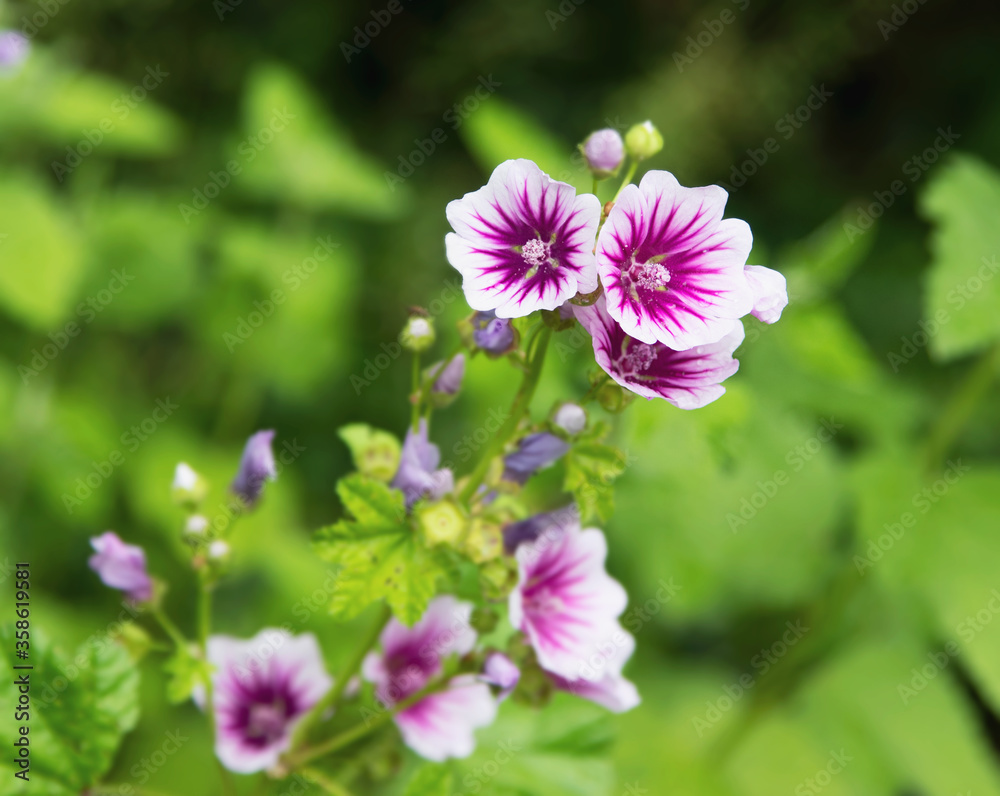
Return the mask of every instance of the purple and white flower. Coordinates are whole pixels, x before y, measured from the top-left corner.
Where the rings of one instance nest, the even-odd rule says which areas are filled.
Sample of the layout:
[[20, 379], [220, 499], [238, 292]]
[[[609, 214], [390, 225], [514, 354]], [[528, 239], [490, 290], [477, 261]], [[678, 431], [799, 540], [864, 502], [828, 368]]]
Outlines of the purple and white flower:
[[[211, 636], [207, 644], [207, 659], [214, 669], [211, 675], [216, 729], [215, 752], [226, 769], [239, 773], [252, 773], [273, 767], [290, 745], [295, 727], [332, 686], [332, 680], [325, 670], [319, 645], [312, 633], [294, 636], [283, 630], [267, 628], [250, 639], [242, 640], [226, 636]], [[204, 689], [198, 689], [194, 699], [204, 708]]]
[[[607, 545], [603, 533], [596, 528], [580, 529], [579, 523], [563, 516], [555, 518], [555, 532], [544, 531], [532, 542], [521, 542], [515, 553], [519, 569], [519, 581], [509, 598], [509, 619], [514, 628], [525, 633], [542, 668], [569, 681], [584, 679], [597, 682], [610, 673], [619, 674], [625, 659], [608, 661], [603, 646], [607, 639], [631, 639], [617, 620], [628, 603], [623, 587], [605, 572]], [[594, 660], [603, 662], [595, 668]]]
[[782, 312], [788, 303], [786, 279], [780, 272], [762, 266], [746, 265], [745, 274], [753, 294], [753, 316], [764, 323], [771, 324], [779, 320]]
[[463, 287], [469, 306], [478, 311], [494, 310], [499, 318], [523, 317], [536, 310], [553, 310], [579, 292], [590, 293], [598, 288], [593, 247], [602, 209], [596, 195], [576, 195], [574, 187], [550, 178], [528, 159], [506, 160], [495, 169], [486, 186], [447, 204], [447, 219], [455, 231], [446, 235], [447, 260], [463, 275]]
[[638, 185], [626, 186], [612, 209], [599, 237], [596, 253], [598, 273], [607, 298], [607, 311], [628, 335], [646, 344], [660, 343], [679, 351], [717, 342], [732, 332], [734, 322], [754, 309], [754, 296], [743, 270], [753, 242], [749, 226], [743, 220], [722, 218], [728, 195], [720, 186], [692, 188], [682, 187], [671, 173], [656, 170], [648, 172]]
[[597, 660], [592, 679], [583, 678], [570, 680], [548, 671], [549, 677], [557, 689], [570, 693], [596, 703], [615, 713], [625, 712], [637, 706], [641, 701], [635, 685], [621, 674], [622, 669], [634, 650], [635, 642], [632, 636], [622, 631], [622, 637], [615, 636], [606, 640], [603, 647], [611, 649], [604, 657]]
[[726, 392], [721, 382], [738, 371], [739, 363], [732, 355], [743, 341], [744, 331], [741, 321], [731, 321], [730, 332], [716, 342], [678, 351], [659, 343], [648, 344], [628, 335], [609, 314], [603, 296], [591, 306], [575, 308], [577, 317], [590, 334], [597, 363], [621, 386], [648, 399], [661, 397], [679, 408], [688, 410], [704, 407]]
[[89, 558], [88, 566], [95, 571], [106, 586], [124, 591], [127, 597], [134, 602], [145, 602], [151, 599], [153, 591], [152, 580], [148, 574], [145, 553], [141, 547], [124, 543], [113, 531], [108, 531], [101, 535], [90, 539], [91, 545], [96, 552]]
[[277, 479], [277, 470], [272, 447], [275, 430], [264, 430], [256, 433], [249, 437], [244, 449], [237, 474], [230, 488], [251, 509], [258, 501], [266, 481]]
[[420, 419], [417, 432], [409, 428], [402, 447], [399, 467], [391, 483], [392, 487], [403, 491], [408, 509], [420, 498], [437, 500], [454, 490], [454, 477], [452, 471], [447, 468], [437, 469], [441, 459], [439, 447], [429, 441], [426, 420]]
[[[416, 694], [441, 673], [444, 659], [451, 655], [465, 655], [475, 647], [477, 635], [470, 625], [472, 606], [447, 594], [433, 599], [420, 621], [409, 629], [393, 618], [380, 636], [382, 651], [369, 653], [362, 666], [362, 676], [374, 684], [377, 698], [386, 706], [391, 706]], [[406, 744], [424, 758], [435, 761], [468, 756], [475, 748], [474, 729], [491, 724], [497, 714], [497, 702], [487, 685], [474, 675], [460, 675], [451, 679], [443, 690], [430, 693], [395, 715], [394, 720]]]

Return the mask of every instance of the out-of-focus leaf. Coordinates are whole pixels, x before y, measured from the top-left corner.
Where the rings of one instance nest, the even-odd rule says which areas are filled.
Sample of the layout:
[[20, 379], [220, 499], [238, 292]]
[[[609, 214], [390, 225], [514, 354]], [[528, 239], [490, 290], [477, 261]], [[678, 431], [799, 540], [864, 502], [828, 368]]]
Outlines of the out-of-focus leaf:
[[844, 233], [843, 227], [845, 212], [830, 219], [804, 239], [797, 242], [780, 253], [775, 267], [784, 273], [787, 279], [790, 299], [794, 302], [813, 300], [824, 297], [840, 288], [867, 255], [874, 240], [873, 235], [860, 235], [851, 240]]
[[961, 154], [935, 172], [920, 198], [921, 211], [936, 225], [931, 237], [933, 261], [928, 274], [924, 305], [926, 318], [936, 320], [939, 328], [929, 341], [930, 352], [943, 362], [976, 351], [1000, 339], [1000, 228], [996, 220], [1000, 214], [1000, 176], [995, 169], [972, 157]]
[[404, 796], [450, 796], [453, 791], [453, 773], [448, 767], [441, 765], [428, 764], [420, 768], [417, 773], [409, 783]]
[[604, 523], [611, 518], [614, 505], [614, 481], [626, 470], [628, 460], [626, 454], [616, 448], [601, 441], [608, 430], [602, 426], [588, 431], [574, 442], [566, 456], [564, 490], [573, 494], [580, 513], [580, 521], [585, 523], [596, 517]]
[[0, 304], [10, 315], [40, 331], [52, 331], [66, 315], [82, 275], [82, 260], [75, 226], [63, 212], [49, 192], [38, 182], [7, 175], [0, 182], [0, 267]]
[[335, 209], [364, 217], [385, 218], [397, 215], [404, 207], [409, 194], [405, 185], [390, 184], [383, 169], [354, 145], [348, 134], [333, 121], [309, 88], [295, 75], [283, 67], [272, 65], [258, 68], [249, 78], [244, 105], [244, 138], [230, 146], [229, 158], [239, 164], [242, 170], [235, 180], [242, 189], [268, 200], [291, 203], [316, 211]]
[[492, 96], [466, 118], [459, 130], [460, 134], [481, 168], [488, 175], [500, 163], [508, 159], [525, 158], [533, 161], [552, 178], [572, 184], [579, 190], [590, 190], [592, 179], [580, 154], [571, 147], [562, 143], [525, 113], [496, 96]]
[[[79, 793], [95, 783], [109, 769], [123, 735], [134, 727], [138, 719], [138, 694], [139, 674], [124, 648], [116, 644], [84, 645], [70, 661], [52, 647], [38, 628], [32, 628], [29, 655], [25, 662], [14, 658], [15, 628], [6, 624], [0, 631], [0, 641], [8, 671], [27, 676], [30, 681], [30, 783], [14, 779], [16, 768], [9, 753], [0, 762], [4, 794], [44, 793], [59, 796]], [[12, 674], [0, 688], [0, 708], [5, 716], [13, 718], [20, 693]], [[30, 671], [12, 670], [12, 665], [26, 662], [33, 667]]]

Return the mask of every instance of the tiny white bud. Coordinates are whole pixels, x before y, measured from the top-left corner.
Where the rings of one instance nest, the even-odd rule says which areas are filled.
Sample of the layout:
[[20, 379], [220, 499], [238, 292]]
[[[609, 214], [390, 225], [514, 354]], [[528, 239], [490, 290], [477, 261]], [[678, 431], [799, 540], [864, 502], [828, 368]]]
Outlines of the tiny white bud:
[[584, 409], [577, 405], [572, 403], [564, 403], [557, 411], [553, 419], [553, 424], [567, 433], [573, 435], [580, 433], [586, 426], [587, 419]]
[[198, 475], [186, 462], [181, 462], [176, 466], [172, 488], [176, 490], [189, 491], [194, 491], [198, 482]]
[[215, 540], [209, 544], [208, 551], [208, 555], [210, 559], [218, 561], [225, 559], [229, 555], [230, 547], [228, 543], [221, 539], [219, 540]]
[[205, 516], [196, 514], [189, 517], [185, 526], [185, 532], [192, 535], [200, 535], [205, 533], [209, 525], [209, 522]]

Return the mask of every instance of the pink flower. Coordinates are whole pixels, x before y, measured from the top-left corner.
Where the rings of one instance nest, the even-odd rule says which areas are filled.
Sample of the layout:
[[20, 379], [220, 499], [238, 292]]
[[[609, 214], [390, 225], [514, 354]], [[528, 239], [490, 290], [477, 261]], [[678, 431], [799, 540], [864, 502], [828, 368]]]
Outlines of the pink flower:
[[[312, 634], [293, 636], [283, 630], [269, 628], [261, 631], [252, 639], [242, 640], [225, 636], [210, 636], [207, 646], [208, 661], [214, 668], [212, 679], [216, 730], [215, 751], [219, 759], [229, 770], [240, 773], [252, 773], [273, 767], [289, 747], [295, 726], [332, 686], [332, 680], [325, 670], [319, 645]], [[204, 707], [204, 690], [194, 695], [197, 702]]]
[[447, 260], [463, 275], [463, 286], [469, 306], [478, 311], [494, 310], [499, 318], [521, 317], [540, 309], [553, 310], [579, 292], [588, 293], [598, 288], [593, 248], [602, 209], [596, 195], [576, 195], [572, 186], [551, 179], [530, 160], [509, 160], [497, 166], [485, 187], [447, 204], [447, 219], [455, 231], [446, 235]]
[[[418, 693], [442, 672], [442, 660], [451, 655], [465, 655], [475, 647], [477, 635], [470, 625], [472, 606], [445, 594], [431, 601], [425, 614], [412, 628], [407, 628], [395, 619], [391, 620], [380, 637], [382, 651], [369, 653], [362, 667], [362, 677], [375, 684], [376, 697], [389, 707]], [[431, 693], [396, 714], [394, 720], [406, 744], [418, 754], [429, 760], [442, 761], [451, 757], [467, 757], [475, 748], [474, 729], [491, 724], [497, 713], [497, 703], [488, 686], [473, 675], [461, 675], [451, 679], [443, 690]]]
[[610, 316], [603, 296], [592, 306], [575, 308], [576, 316], [591, 335], [596, 361], [618, 384], [648, 399], [661, 397], [679, 408], [689, 410], [703, 407], [721, 396], [726, 390], [720, 383], [738, 370], [739, 363], [732, 355], [743, 341], [744, 331], [740, 321], [732, 321], [731, 331], [717, 342], [698, 346], [684, 351], [677, 351], [659, 343], [648, 344], [628, 335]]
[[105, 585], [124, 591], [129, 599], [135, 602], [145, 602], [152, 598], [152, 582], [147, 572], [145, 552], [140, 547], [124, 543], [114, 532], [108, 531], [90, 540], [91, 545], [96, 552], [89, 560], [89, 567], [96, 572]]
[[584, 679], [598, 682], [607, 672], [619, 673], [624, 660], [608, 664], [601, 645], [608, 639], [631, 639], [617, 621], [628, 603], [623, 587], [605, 572], [606, 542], [603, 533], [595, 528], [581, 530], [577, 520], [568, 520], [566, 516], [545, 515], [552, 518], [552, 526], [537, 536], [534, 541], [521, 543], [514, 552], [519, 568], [519, 581], [509, 598], [509, 615], [512, 626], [525, 633], [542, 668], [569, 681]]
[[785, 277], [779, 272], [762, 266], [746, 265], [745, 274], [753, 294], [753, 316], [762, 322], [770, 324], [779, 320], [783, 309], [788, 303], [788, 297]]
[[636, 686], [622, 675], [621, 670], [634, 650], [634, 640], [631, 635], [622, 632], [622, 637], [617, 644], [615, 638], [606, 640], [605, 647], [610, 646], [614, 649], [607, 657], [598, 659], [592, 679], [569, 680], [550, 672], [549, 676], [556, 688], [596, 703], [615, 713], [625, 712], [637, 706], [641, 701]]
[[658, 342], [679, 351], [717, 342], [732, 332], [735, 321], [753, 310], [753, 295], [743, 270], [753, 242], [750, 228], [743, 220], [722, 218], [728, 194], [718, 186], [683, 188], [670, 172], [648, 171], [638, 186], [630, 185], [623, 190], [599, 235], [596, 256], [599, 277], [607, 297], [607, 311], [629, 336], [649, 345]]

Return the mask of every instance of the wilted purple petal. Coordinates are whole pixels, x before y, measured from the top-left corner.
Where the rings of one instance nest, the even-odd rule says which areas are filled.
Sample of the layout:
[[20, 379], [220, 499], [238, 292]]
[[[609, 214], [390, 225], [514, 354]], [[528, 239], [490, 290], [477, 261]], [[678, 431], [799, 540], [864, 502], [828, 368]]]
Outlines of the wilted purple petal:
[[602, 296], [594, 305], [576, 308], [577, 317], [591, 335], [596, 361], [619, 385], [648, 399], [661, 397], [679, 408], [688, 410], [702, 407], [720, 397], [726, 390], [720, 383], [738, 370], [739, 362], [733, 358], [733, 353], [743, 341], [744, 333], [741, 321], [732, 321], [733, 327], [720, 341], [683, 351], [676, 351], [660, 343], [648, 344], [627, 335], [608, 313]]
[[496, 356], [504, 354], [513, 347], [515, 340], [515, 335], [509, 319], [505, 318], [497, 318], [494, 310], [476, 312], [472, 320], [473, 328], [473, 338], [476, 345], [488, 354]]
[[788, 303], [786, 279], [780, 272], [762, 266], [746, 265], [745, 274], [753, 294], [754, 299], [753, 316], [765, 323], [771, 324], [780, 319], [782, 311]]
[[[312, 634], [293, 636], [284, 630], [267, 628], [251, 639], [242, 640], [224, 636], [209, 637], [207, 648], [208, 662], [213, 665], [212, 679], [216, 733], [215, 748], [217, 756], [226, 768], [237, 773], [252, 773], [273, 767], [290, 745], [294, 729], [302, 718], [332, 686], [332, 680], [326, 672], [318, 643]], [[204, 703], [202, 692], [196, 695], [196, 701]]]
[[503, 528], [504, 550], [509, 555], [513, 555], [520, 544], [527, 543], [534, 543], [543, 533], [549, 535], [557, 537], [566, 531], [566, 527], [579, 525], [580, 517], [578, 509], [575, 504], [570, 504], [559, 509], [549, 512], [537, 514], [525, 520], [509, 524]]
[[523, 484], [538, 470], [547, 467], [563, 456], [569, 449], [569, 444], [555, 435], [545, 432], [541, 432], [524, 437], [519, 441], [517, 450], [504, 458], [504, 479]]
[[89, 560], [89, 567], [96, 572], [105, 585], [124, 591], [129, 599], [135, 602], [145, 602], [152, 598], [152, 582], [148, 574], [145, 554], [141, 547], [124, 543], [114, 532], [108, 531], [101, 535], [90, 539], [90, 544], [96, 552]]
[[272, 430], [264, 430], [254, 434], [248, 439], [243, 452], [237, 474], [231, 485], [231, 491], [239, 497], [249, 507], [253, 507], [259, 498], [265, 482], [277, 479], [277, 470], [271, 444], [276, 432]]
[[421, 419], [416, 433], [412, 428], [408, 429], [402, 448], [399, 468], [391, 483], [392, 487], [403, 491], [408, 509], [419, 499], [425, 497], [436, 501], [453, 490], [454, 480], [452, 472], [448, 468], [437, 469], [440, 459], [440, 449], [428, 440], [426, 419]]
[[498, 318], [523, 317], [538, 309], [552, 310], [579, 292], [589, 293], [597, 288], [593, 244], [601, 213], [600, 201], [594, 195], [576, 195], [572, 186], [552, 179], [530, 160], [506, 160], [496, 168], [485, 187], [447, 204], [447, 218], [455, 232], [446, 235], [446, 251], [449, 262], [463, 274], [463, 288], [469, 305], [475, 310], [495, 310]]
[[735, 321], [753, 310], [753, 295], [743, 270], [752, 245], [752, 233], [744, 220], [722, 218], [728, 195], [720, 186], [691, 188], [681, 187], [672, 174], [656, 170], [646, 173], [639, 186], [629, 185], [623, 190], [600, 233], [596, 254], [599, 276], [607, 298], [607, 311], [629, 336], [649, 345], [658, 342], [678, 351], [717, 342], [731, 332]]
[[432, 387], [432, 392], [448, 395], [456, 395], [460, 390], [465, 370], [465, 354], [459, 353], [452, 358], [444, 368], [439, 371], [443, 363], [439, 361], [426, 370], [427, 377], [439, 373]]

